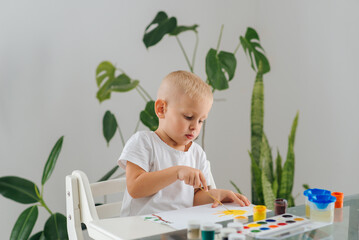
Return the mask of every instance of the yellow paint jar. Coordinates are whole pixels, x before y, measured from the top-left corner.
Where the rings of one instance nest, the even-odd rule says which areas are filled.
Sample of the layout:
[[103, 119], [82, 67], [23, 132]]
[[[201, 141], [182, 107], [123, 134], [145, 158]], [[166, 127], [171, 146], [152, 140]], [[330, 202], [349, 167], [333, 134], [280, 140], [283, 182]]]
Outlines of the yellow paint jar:
[[258, 221], [266, 219], [266, 206], [262, 205], [257, 205], [253, 207], [253, 219], [254, 221]]

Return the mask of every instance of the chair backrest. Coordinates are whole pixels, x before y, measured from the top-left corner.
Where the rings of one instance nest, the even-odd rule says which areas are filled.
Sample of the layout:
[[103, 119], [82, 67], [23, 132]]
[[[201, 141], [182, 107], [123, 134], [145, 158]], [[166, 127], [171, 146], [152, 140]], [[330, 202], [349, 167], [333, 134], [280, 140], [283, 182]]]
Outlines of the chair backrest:
[[95, 206], [94, 198], [111, 194], [124, 192], [126, 187], [126, 182], [125, 178], [114, 179], [90, 184], [86, 174], [81, 171], [77, 170], [70, 175], [66, 176], [66, 196], [67, 226], [69, 238], [76, 240], [83, 240], [83, 236], [82, 232], [81, 223], [86, 224], [91, 221], [110, 217], [119, 216], [122, 203], [121, 201]]

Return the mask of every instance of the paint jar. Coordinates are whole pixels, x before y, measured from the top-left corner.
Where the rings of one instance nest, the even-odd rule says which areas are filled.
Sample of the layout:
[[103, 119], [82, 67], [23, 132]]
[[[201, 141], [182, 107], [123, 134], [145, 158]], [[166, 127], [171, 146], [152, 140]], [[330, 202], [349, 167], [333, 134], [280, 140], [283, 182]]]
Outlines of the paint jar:
[[198, 220], [191, 220], [188, 222], [187, 235], [187, 239], [200, 239], [200, 221]]
[[214, 240], [215, 232], [215, 224], [211, 222], [206, 222], [201, 225], [201, 234], [202, 240]]
[[335, 196], [329, 195], [313, 195], [309, 197], [310, 213], [310, 218], [312, 221], [325, 222], [333, 222], [334, 218], [334, 203], [336, 200]]
[[335, 208], [343, 208], [343, 202], [344, 194], [341, 192], [332, 192], [332, 194], [331, 195], [337, 198], [336, 199], [334, 206], [335, 204]]
[[280, 215], [286, 213], [287, 207], [287, 200], [285, 199], [279, 198], [275, 200], [275, 215]]
[[262, 205], [257, 205], [253, 207], [253, 221], [257, 221], [266, 219], [266, 206]]
[[232, 233], [228, 235], [228, 240], [245, 240], [245, 235], [237, 233]]
[[221, 234], [222, 240], [228, 240], [228, 236], [232, 233], [236, 233], [236, 230], [233, 228], [224, 228], [221, 230]]
[[215, 240], [221, 240], [221, 229], [224, 227], [220, 224], [215, 224]]
[[248, 223], [248, 217], [246, 216], [238, 216], [234, 217], [234, 222], [239, 222], [243, 224]]
[[243, 224], [239, 222], [231, 222], [227, 224], [227, 228], [233, 228], [235, 229], [237, 233], [241, 233], [243, 230]]
[[324, 195], [329, 194], [330, 196], [331, 192], [329, 190], [314, 188], [312, 189], [308, 189], [303, 192], [305, 193], [303, 193], [306, 198], [305, 204], [306, 208], [306, 217], [310, 217], [310, 210], [309, 201], [309, 197], [313, 195]]

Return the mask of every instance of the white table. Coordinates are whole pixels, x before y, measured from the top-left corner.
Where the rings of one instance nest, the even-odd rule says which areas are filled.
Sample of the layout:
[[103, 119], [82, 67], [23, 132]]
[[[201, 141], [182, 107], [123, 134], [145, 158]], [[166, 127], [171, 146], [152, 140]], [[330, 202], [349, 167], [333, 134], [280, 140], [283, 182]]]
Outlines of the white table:
[[142, 238], [154, 235], [172, 232], [177, 230], [169, 226], [148, 221], [144, 221], [143, 216], [130, 216], [132, 217], [113, 218], [94, 221], [89, 223], [87, 227], [89, 236], [94, 239], [109, 240], [132, 239], [138, 238]]

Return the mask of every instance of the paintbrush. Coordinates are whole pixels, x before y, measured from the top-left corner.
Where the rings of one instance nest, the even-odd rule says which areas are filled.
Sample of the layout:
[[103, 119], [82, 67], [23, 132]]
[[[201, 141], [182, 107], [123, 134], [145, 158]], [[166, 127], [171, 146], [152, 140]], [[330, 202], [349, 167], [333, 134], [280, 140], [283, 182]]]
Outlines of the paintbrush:
[[226, 207], [225, 207], [223, 203], [217, 199], [207, 191], [204, 190], [203, 187], [200, 187], [200, 189], [210, 196], [213, 200], [217, 202], [228, 211], [233, 211], [231, 210], [230, 210]]

